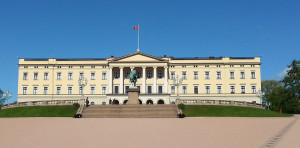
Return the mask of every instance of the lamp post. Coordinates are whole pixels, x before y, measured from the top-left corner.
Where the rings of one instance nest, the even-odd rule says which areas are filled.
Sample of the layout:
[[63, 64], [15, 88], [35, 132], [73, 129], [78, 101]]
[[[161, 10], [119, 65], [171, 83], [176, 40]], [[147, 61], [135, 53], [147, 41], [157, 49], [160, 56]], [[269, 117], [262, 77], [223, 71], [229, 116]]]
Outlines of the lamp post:
[[12, 97], [12, 93], [8, 90], [7, 89], [6, 93], [3, 94], [4, 98], [5, 98], [5, 102], [6, 102]]
[[80, 77], [78, 81], [79, 86], [82, 88], [81, 95], [82, 93], [82, 99], [84, 99], [84, 91], [83, 91], [85, 86], [87, 85], [88, 81], [86, 78], [82, 77]]
[[262, 91], [260, 89], [256, 94], [260, 99], [261, 103], [261, 107], [262, 105]]
[[180, 80], [178, 75], [177, 74], [176, 78], [173, 78], [173, 85], [176, 86], [177, 90], [177, 94], [176, 101], [176, 104], [178, 99], [179, 101], [179, 87], [182, 83], [184, 78], [182, 77]]

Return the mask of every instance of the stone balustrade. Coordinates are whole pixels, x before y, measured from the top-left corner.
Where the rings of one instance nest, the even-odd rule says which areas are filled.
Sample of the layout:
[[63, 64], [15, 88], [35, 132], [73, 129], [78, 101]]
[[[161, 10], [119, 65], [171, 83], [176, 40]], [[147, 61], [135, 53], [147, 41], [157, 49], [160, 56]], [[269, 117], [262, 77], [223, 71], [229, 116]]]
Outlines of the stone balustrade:
[[73, 105], [73, 103], [78, 103], [80, 104], [80, 108], [78, 109], [83, 108], [84, 104], [84, 99], [79, 99], [81, 100], [52, 100], [36, 101], [20, 102], [13, 103], [9, 104], [5, 104], [1, 109], [13, 108], [17, 107], [34, 106], [46, 106], [63, 105]]
[[178, 102], [176, 103], [182, 103], [186, 105], [220, 105], [237, 106], [244, 106], [258, 108], [264, 109], [264, 106], [260, 105], [262, 104], [257, 104], [254, 102], [239, 101], [227, 100], [201, 100], [185, 99], [180, 99], [176, 101]]

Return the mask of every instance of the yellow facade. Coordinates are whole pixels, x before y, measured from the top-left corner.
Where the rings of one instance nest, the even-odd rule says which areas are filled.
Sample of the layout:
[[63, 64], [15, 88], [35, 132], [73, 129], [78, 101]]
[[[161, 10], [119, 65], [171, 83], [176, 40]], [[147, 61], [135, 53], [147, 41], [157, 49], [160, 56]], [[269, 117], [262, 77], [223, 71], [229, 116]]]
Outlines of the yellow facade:
[[[198, 57], [192, 58], [156, 57], [140, 52], [136, 52], [131, 54], [120, 57], [112, 57], [104, 59], [19, 59], [18, 102], [28, 101], [47, 100], [69, 100], [80, 99], [82, 96], [78, 81], [81, 74], [88, 80], [87, 84], [83, 89], [83, 95], [96, 104], [108, 103], [110, 99], [117, 100], [121, 105], [127, 98], [126, 90], [130, 85], [129, 80], [125, 77], [133, 68], [139, 73], [140, 77], [138, 78], [137, 85], [140, 89], [140, 99], [143, 104], [149, 103], [150, 100], [155, 104], [160, 100], [167, 104], [175, 102], [176, 99], [187, 100], [227, 100], [253, 102], [262, 103], [256, 93], [261, 89], [260, 62], [260, 57], [214, 57], [202, 58]], [[179, 96], [177, 96], [177, 88], [174, 84], [173, 79], [177, 74], [179, 78], [184, 78], [178, 90]]]

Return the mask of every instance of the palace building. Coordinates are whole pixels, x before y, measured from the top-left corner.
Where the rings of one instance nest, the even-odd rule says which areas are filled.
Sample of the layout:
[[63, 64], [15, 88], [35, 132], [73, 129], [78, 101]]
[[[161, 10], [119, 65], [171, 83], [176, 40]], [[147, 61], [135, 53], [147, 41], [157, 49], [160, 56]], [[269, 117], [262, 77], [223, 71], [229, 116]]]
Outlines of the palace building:
[[[99, 58], [91, 59], [57, 59], [53, 58], [47, 59], [35, 59], [19, 58], [18, 102], [49, 100], [72, 100], [81, 99], [83, 95], [95, 104], [108, 104], [110, 99], [117, 104], [125, 104], [128, 98], [127, 91], [130, 85], [128, 77], [132, 69], [136, 69], [138, 78], [136, 83], [140, 91], [139, 99], [141, 104], [169, 104], [177, 102], [179, 100], [202, 100], [206, 101], [215, 100], [243, 101], [261, 103], [261, 101], [257, 93], [261, 88], [260, 61], [260, 57], [198, 57], [178, 58], [170, 56], [157, 57], [137, 51], [137, 52], [120, 57]], [[79, 84], [79, 79], [87, 80], [86, 86], [82, 87]], [[181, 80], [183, 81], [180, 85], [176, 85]]]

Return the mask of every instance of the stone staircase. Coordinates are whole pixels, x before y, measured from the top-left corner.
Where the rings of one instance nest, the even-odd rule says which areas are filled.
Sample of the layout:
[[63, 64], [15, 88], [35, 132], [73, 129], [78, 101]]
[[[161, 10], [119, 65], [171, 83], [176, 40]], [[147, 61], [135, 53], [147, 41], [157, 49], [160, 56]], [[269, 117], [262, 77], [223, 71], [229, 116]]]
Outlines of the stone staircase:
[[165, 104], [161, 105], [92, 105], [88, 107], [84, 107], [83, 112], [82, 111], [83, 118], [176, 118], [177, 116], [177, 106], [174, 104], [170, 105]]

